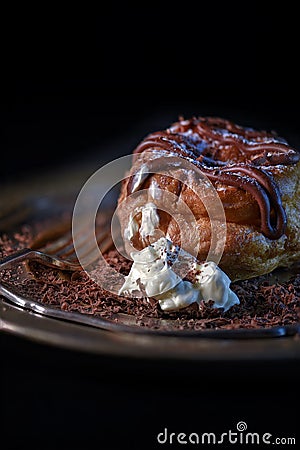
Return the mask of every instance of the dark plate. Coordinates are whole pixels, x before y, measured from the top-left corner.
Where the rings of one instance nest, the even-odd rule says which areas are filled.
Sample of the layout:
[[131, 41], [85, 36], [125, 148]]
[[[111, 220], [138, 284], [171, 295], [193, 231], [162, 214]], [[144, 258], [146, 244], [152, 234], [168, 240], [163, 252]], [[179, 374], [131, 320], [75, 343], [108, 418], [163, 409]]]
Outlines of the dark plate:
[[[300, 325], [279, 326], [270, 328], [224, 330], [220, 329], [195, 331], [154, 329], [138, 326], [134, 317], [124, 314], [118, 315], [118, 323], [84, 314], [67, 312], [41, 303], [37, 299], [17, 297], [12, 289], [4, 286], [1, 289], [0, 305], [1, 317], [1, 330], [10, 333], [48, 344], [94, 353], [163, 359], [210, 360], [294, 359], [300, 357], [299, 333]], [[12, 233], [18, 230], [21, 224], [43, 219], [46, 221], [53, 220], [63, 212], [72, 211], [78, 189], [92, 170], [88, 167], [86, 171], [74, 172], [68, 175], [62, 172], [61, 177], [56, 177], [54, 187], [51, 177], [43, 185], [43, 190], [36, 191], [36, 183], [24, 186], [16, 186], [11, 190], [10, 201], [4, 205], [2, 216], [2, 232]], [[275, 275], [285, 277], [292, 275], [285, 271]], [[10, 202], [13, 197], [14, 203]]]

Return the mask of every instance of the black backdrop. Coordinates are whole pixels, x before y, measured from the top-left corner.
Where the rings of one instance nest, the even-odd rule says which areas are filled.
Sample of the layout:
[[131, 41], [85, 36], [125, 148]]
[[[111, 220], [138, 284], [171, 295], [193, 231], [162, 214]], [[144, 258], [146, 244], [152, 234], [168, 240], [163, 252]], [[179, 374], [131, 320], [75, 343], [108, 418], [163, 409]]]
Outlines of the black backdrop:
[[[146, 133], [167, 126], [180, 115], [220, 115], [235, 120], [239, 123], [260, 128], [274, 129], [294, 142], [298, 129], [298, 107], [299, 97], [297, 61], [299, 39], [297, 35], [296, 13], [291, 7], [263, 6], [252, 2], [244, 5], [225, 2], [209, 6], [202, 3], [185, 5], [150, 4], [142, 7], [130, 7], [126, 2], [117, 7], [112, 6], [100, 12], [48, 11], [35, 17], [37, 11], [28, 11], [12, 16], [3, 47], [4, 58], [2, 71], [6, 76], [2, 86], [4, 102], [2, 126], [1, 151], [3, 180], [17, 172], [22, 176], [26, 170], [54, 167], [59, 163], [76, 161], [105, 152], [108, 145], [118, 139], [115, 155], [128, 153]], [[18, 158], [11, 158], [18, 151]]]
[[[296, 13], [288, 4], [263, 8], [254, 2], [235, 5], [225, 2], [204, 7], [203, 3], [171, 4], [168, 8], [152, 2], [144, 6], [113, 5], [100, 12], [71, 9], [65, 12], [53, 5], [44, 11], [38, 10], [13, 11], [5, 17], [6, 30], [3, 42], [2, 69], [5, 79], [2, 85], [1, 183], [19, 180], [39, 171], [83, 161], [89, 158], [104, 160], [128, 153], [146, 133], [167, 126], [180, 115], [219, 115], [235, 120], [242, 125], [276, 130], [296, 145], [299, 141], [298, 108], [297, 50], [299, 42], [296, 30]], [[2, 373], [4, 386], [4, 428], [9, 439], [8, 448], [23, 448], [27, 442], [31, 448], [68, 448], [155, 448], [155, 433], [165, 426], [176, 431], [223, 430], [239, 420], [245, 420], [254, 428], [265, 431], [263, 425], [267, 423], [281, 435], [296, 435], [296, 417], [292, 409], [299, 399], [295, 385], [300, 372], [296, 360], [279, 366], [277, 362], [233, 365], [218, 363], [209, 367], [181, 367], [169, 364], [157, 365], [95, 357], [51, 348], [1, 334]], [[275, 394], [269, 383], [275, 381]]]

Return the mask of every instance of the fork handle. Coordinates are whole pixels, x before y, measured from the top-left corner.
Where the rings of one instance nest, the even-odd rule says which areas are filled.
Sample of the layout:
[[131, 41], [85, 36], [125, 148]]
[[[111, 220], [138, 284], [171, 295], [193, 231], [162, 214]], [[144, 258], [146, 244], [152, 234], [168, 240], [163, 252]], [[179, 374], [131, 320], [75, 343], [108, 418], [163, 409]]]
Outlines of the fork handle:
[[33, 257], [36, 252], [29, 248], [25, 248], [15, 252], [12, 254], [5, 257], [0, 260], [0, 270], [4, 269], [11, 264], [21, 262], [25, 260], [30, 259]]
[[68, 261], [65, 261], [57, 257], [46, 254], [40, 251], [29, 248], [24, 248], [0, 260], [0, 271], [6, 268], [12, 264], [20, 263], [26, 260], [32, 260], [37, 261], [49, 267], [58, 269], [63, 270], [78, 270], [80, 267], [79, 263], [72, 263]]

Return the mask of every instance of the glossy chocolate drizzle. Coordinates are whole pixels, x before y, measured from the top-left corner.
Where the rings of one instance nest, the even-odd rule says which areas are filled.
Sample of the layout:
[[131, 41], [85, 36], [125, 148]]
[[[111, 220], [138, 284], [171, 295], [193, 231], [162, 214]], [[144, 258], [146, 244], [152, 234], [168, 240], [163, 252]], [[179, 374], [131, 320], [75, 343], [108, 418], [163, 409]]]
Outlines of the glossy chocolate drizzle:
[[[268, 238], [274, 240], [280, 238], [285, 232], [287, 221], [286, 213], [282, 204], [280, 191], [271, 173], [267, 170], [267, 166], [282, 165], [289, 165], [297, 163], [300, 159], [300, 153], [292, 149], [286, 141], [271, 133], [241, 127], [227, 120], [219, 118], [194, 118], [187, 120], [181, 119], [166, 130], [151, 133], [140, 143], [134, 151], [135, 155], [147, 151], [167, 151], [190, 160], [194, 164], [213, 182], [217, 182], [246, 190], [256, 199], [260, 210], [261, 222], [261, 231]], [[133, 175], [127, 184], [127, 194], [132, 193], [133, 189]], [[139, 186], [134, 188], [136, 191], [151, 174], [146, 174], [141, 180]]]

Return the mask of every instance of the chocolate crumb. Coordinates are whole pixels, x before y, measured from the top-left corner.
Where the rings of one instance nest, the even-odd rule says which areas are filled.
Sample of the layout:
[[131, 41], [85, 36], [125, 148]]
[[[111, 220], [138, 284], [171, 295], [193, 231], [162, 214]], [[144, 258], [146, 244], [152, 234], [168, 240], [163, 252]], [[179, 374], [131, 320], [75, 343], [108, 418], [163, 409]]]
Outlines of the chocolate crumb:
[[[6, 284], [14, 286], [23, 296], [47, 305], [66, 311], [92, 315], [117, 322], [122, 322], [122, 315], [127, 315], [133, 318], [135, 324], [141, 327], [149, 327], [153, 329], [203, 330], [212, 329], [253, 329], [296, 324], [300, 323], [300, 270], [296, 271], [294, 275], [287, 281], [281, 281], [274, 276], [266, 275], [242, 281], [232, 283], [231, 288], [240, 299], [240, 305], [235, 305], [226, 312], [222, 309], [213, 308], [213, 299], [210, 303], [193, 304], [176, 312], [163, 312], [157, 300], [143, 297], [135, 298], [114, 295], [101, 287], [89, 277], [84, 271], [64, 272], [46, 267], [36, 262], [32, 262], [21, 269], [7, 269], [0, 272], [2, 280]], [[34, 233], [33, 229], [29, 226], [25, 226], [12, 236], [6, 234], [0, 235], [0, 257], [4, 257], [19, 249], [30, 246]], [[132, 263], [114, 249], [109, 251], [104, 255], [106, 262], [118, 272], [124, 275], [129, 273]]]

